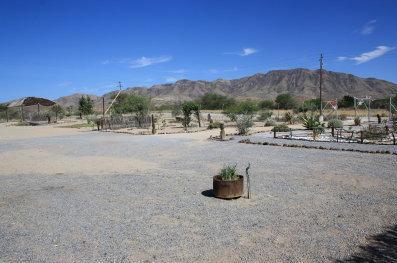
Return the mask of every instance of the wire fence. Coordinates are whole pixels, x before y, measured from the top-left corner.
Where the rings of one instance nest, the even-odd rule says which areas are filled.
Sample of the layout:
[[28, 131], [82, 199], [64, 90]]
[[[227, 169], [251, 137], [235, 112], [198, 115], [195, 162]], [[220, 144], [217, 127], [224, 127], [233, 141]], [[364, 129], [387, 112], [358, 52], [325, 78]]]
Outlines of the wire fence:
[[139, 128], [146, 129], [150, 127], [152, 121], [150, 116], [145, 116], [141, 117], [135, 116], [130, 116], [116, 115], [118, 116], [114, 116], [104, 117], [100, 118], [97, 123], [98, 127], [98, 129], [108, 129], [113, 130], [129, 128]]

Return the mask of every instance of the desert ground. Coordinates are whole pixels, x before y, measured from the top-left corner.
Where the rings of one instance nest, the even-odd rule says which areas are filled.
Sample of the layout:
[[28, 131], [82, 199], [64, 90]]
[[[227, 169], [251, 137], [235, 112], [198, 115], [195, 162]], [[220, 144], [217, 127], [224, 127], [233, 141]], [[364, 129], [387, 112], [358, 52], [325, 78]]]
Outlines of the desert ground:
[[[251, 145], [238, 143], [241, 138], [237, 135], [233, 140], [221, 142], [207, 139], [212, 135], [217, 135], [219, 130], [204, 131], [195, 133], [139, 136], [48, 126], [22, 127], [0, 124], [0, 262], [366, 262], [359, 259], [377, 262], [395, 262], [397, 237], [397, 155]], [[251, 163], [251, 199], [222, 200], [211, 197], [212, 178], [224, 164], [238, 164], [238, 171], [243, 174], [247, 164]], [[252, 135], [252, 139], [257, 139], [259, 135]]]

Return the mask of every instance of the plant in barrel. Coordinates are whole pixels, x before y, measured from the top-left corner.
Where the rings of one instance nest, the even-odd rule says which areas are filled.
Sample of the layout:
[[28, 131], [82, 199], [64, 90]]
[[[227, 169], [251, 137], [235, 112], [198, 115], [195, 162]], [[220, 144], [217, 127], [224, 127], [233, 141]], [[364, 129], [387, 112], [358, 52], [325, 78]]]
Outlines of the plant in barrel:
[[227, 199], [239, 198], [243, 195], [244, 189], [244, 176], [238, 174], [237, 172], [236, 165], [227, 165], [222, 168], [218, 174], [213, 177], [213, 188], [214, 196], [218, 198]]

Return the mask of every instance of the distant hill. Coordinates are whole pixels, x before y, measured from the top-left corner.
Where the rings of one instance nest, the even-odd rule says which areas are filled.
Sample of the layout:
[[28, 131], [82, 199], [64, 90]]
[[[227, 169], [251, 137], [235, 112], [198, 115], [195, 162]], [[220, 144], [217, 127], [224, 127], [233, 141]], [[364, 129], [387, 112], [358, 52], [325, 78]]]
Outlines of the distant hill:
[[[270, 71], [264, 74], [260, 73], [250, 76], [232, 80], [225, 80], [221, 79], [213, 81], [204, 81], [180, 80], [174, 83], [170, 84], [155, 85], [149, 88], [137, 87], [125, 89], [122, 93], [150, 96], [156, 104], [160, 104], [169, 102], [198, 99], [206, 93], [212, 92], [233, 97], [239, 99], [275, 99], [277, 95], [284, 93], [289, 93], [301, 99], [315, 98], [319, 96], [319, 77], [318, 70], [311, 70], [299, 68], [288, 70], [276, 70]], [[397, 94], [397, 84], [386, 81], [373, 78], [361, 78], [350, 74], [327, 71], [323, 70], [323, 95], [325, 99], [341, 98], [345, 95], [350, 95], [360, 97], [370, 96], [373, 98], [381, 98]], [[82, 94], [76, 94], [60, 98], [56, 101], [63, 106], [75, 106]], [[105, 94], [104, 93], [106, 104], [110, 103], [112, 95], [118, 92], [116, 91]], [[101, 103], [101, 98], [94, 95], [90, 95], [96, 103], [96, 107], [100, 107]]]
[[71, 106], [75, 108], [78, 106], [79, 99], [83, 96], [89, 96], [94, 102], [96, 106], [96, 108], [100, 107], [96, 105], [101, 101], [101, 97], [96, 95], [79, 93], [76, 93], [71, 95], [61, 97], [55, 100], [58, 104], [65, 108]]

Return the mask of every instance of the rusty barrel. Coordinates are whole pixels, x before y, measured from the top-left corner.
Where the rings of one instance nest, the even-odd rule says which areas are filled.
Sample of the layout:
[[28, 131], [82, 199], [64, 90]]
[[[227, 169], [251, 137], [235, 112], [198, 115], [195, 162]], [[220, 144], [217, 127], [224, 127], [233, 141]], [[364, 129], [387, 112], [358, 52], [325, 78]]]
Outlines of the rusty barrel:
[[242, 196], [244, 191], [244, 177], [241, 175], [239, 175], [238, 179], [234, 180], [226, 181], [222, 180], [220, 176], [218, 175], [217, 175], [213, 177], [213, 189], [214, 197], [219, 198], [225, 199], [229, 199], [238, 198]]

